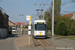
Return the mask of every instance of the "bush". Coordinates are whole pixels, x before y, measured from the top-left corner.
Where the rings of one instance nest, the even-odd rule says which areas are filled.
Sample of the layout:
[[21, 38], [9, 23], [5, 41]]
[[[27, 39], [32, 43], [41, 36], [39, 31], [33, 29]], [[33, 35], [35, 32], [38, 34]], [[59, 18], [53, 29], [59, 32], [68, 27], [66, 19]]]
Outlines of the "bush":
[[28, 28], [28, 26], [27, 24], [25, 28]]
[[70, 36], [71, 35], [75, 35], [75, 25], [71, 26]]
[[55, 27], [55, 34], [62, 35], [67, 35], [67, 28], [65, 22], [62, 20], [60, 20]]

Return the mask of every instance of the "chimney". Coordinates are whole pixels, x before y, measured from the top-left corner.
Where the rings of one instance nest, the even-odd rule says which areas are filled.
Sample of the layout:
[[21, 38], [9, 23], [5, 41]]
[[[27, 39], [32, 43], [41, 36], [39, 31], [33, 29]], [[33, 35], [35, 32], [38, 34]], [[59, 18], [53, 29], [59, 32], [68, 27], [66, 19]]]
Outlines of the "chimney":
[[75, 19], [75, 12], [73, 12], [73, 19]]

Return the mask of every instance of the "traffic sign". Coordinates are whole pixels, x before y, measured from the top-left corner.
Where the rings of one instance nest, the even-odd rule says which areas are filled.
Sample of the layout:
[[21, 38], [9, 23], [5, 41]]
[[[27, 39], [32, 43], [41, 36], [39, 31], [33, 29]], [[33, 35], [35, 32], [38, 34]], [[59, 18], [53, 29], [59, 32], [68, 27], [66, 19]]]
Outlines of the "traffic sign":
[[31, 35], [31, 31], [28, 31], [28, 35]]
[[29, 24], [28, 29], [31, 30], [31, 26]]
[[27, 15], [26, 18], [26, 20], [31, 20], [31, 16]]

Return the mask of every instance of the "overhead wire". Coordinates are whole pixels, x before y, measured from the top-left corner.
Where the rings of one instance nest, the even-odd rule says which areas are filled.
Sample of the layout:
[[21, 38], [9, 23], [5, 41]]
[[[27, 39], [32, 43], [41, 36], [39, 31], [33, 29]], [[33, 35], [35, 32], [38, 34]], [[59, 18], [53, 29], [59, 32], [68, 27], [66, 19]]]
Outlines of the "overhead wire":
[[48, 0], [45, 0], [43, 4], [46, 4], [44, 3]]
[[[74, 6], [69, 8], [67, 7], [64, 9], [69, 9], [69, 10], [73, 8]], [[66, 3], [66, 4], [70, 2], [71, 0], [67, 2]]]
[[72, 7], [70, 7], [69, 10], [71, 10], [75, 8], [74, 6]]
[[[62, 4], [61, 2], [62, 6], [72, 1], [70, 0], [70, 1], [63, 3]], [[59, 3], [59, 4], [60, 4], [60, 3]]]
[[[48, 2], [50, 0], [47, 0], [47, 1], [45, 4], [49, 3]], [[44, 4], [43, 8], [46, 6]]]
[[38, 3], [40, 1], [38, 0], [34, 3]]
[[[43, 2], [43, 0], [42, 0], [40, 5], [39, 8], [41, 7], [41, 4], [44, 4], [43, 6], [44, 9], [45, 5], [46, 4], [48, 3], [49, 0], [45, 0], [46, 3], [45, 4]], [[70, 3], [72, 1], [70, 0], [68, 2], [62, 3], [58, 3], [56, 4], [61, 4], [63, 6], [66, 4]], [[37, 3], [39, 0], [36, 2]], [[75, 6], [74, 5], [74, 7], [75, 7]], [[46, 2], [46, 1], [47, 1], [47, 2]]]
[[[42, 5], [43, 0], [41, 2]], [[39, 9], [41, 6], [40, 4]]]

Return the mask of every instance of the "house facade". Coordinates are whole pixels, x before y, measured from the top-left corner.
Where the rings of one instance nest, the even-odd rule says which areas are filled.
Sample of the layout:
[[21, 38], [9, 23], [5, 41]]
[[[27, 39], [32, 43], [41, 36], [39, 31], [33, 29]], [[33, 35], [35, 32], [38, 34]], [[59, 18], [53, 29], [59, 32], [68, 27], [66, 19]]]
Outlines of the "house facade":
[[72, 19], [75, 19], [75, 12], [67, 14], [63, 15], [66, 16]]
[[6, 37], [8, 34], [9, 29], [8, 22], [9, 16], [5, 13], [2, 12], [2, 10], [0, 10], [0, 37]]
[[72, 18], [73, 19], [75, 19], [75, 13], [74, 11]]
[[11, 22], [13, 21], [8, 20], [9, 27], [10, 26], [15, 26], [15, 23]]

